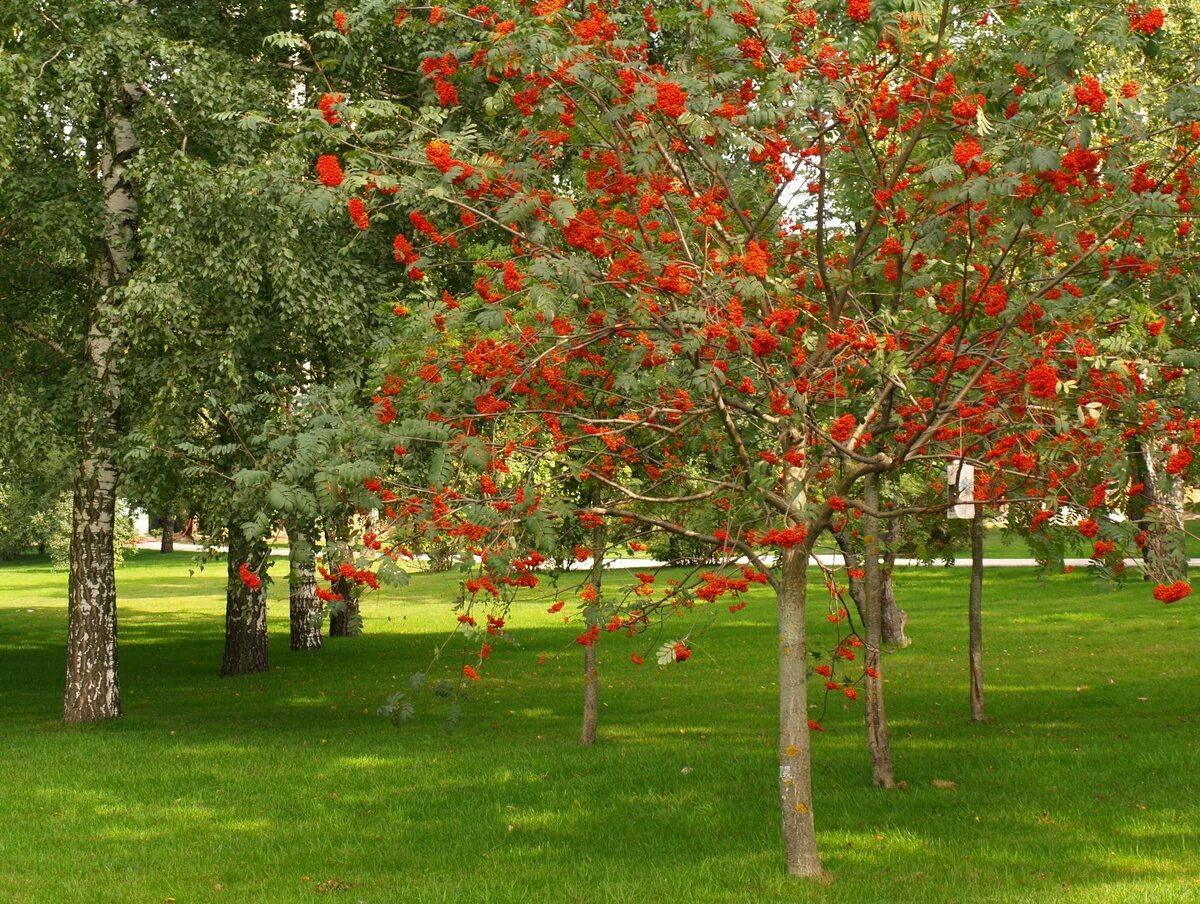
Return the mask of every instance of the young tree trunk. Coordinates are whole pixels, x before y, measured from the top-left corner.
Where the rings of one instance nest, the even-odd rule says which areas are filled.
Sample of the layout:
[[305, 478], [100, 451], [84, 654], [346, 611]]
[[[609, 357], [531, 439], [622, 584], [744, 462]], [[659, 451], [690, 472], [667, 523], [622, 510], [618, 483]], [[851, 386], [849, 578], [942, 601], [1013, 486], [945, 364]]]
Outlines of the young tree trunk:
[[316, 574], [315, 551], [311, 538], [300, 528], [294, 527], [288, 531], [289, 547], [290, 647], [295, 651], [316, 650], [322, 649], [322, 603], [316, 595]]
[[897, 553], [896, 549], [899, 526], [899, 521], [893, 518], [887, 520], [883, 528], [883, 535], [886, 546], [882, 559], [881, 576], [881, 606], [883, 625], [883, 639], [885, 643], [900, 647], [907, 647], [911, 642], [905, 632], [907, 613], [898, 607], [895, 596], [895, 588], [893, 577]]
[[119, 84], [116, 99], [105, 102], [98, 174], [103, 194], [100, 247], [94, 263], [93, 300], [84, 347], [87, 382], [79, 404], [84, 413], [78, 439], [81, 456], [74, 483], [68, 600], [67, 662], [63, 717], [66, 722], [87, 722], [116, 717], [120, 714], [115, 568], [113, 548], [118, 462], [114, 449], [118, 432], [121, 385], [118, 369], [120, 338], [118, 316], [120, 291], [129, 278], [138, 253], [138, 192], [128, 173], [128, 165], [141, 149], [132, 122], [144, 93], [136, 83]]
[[985, 714], [982, 633], [983, 551], [984, 527], [983, 506], [976, 504], [970, 528], [972, 551], [972, 561], [969, 604], [969, 649], [971, 722], [985, 722]]
[[808, 551], [799, 546], [784, 551], [777, 602], [779, 629], [779, 692], [780, 714], [778, 755], [783, 837], [785, 844], [787, 874], [792, 876], [815, 877], [821, 874], [812, 807], [812, 777], [807, 703], [806, 608]]
[[[596, 643], [584, 645], [584, 700], [580, 744], [588, 747], [596, 741], [599, 707], [599, 692]], [[595, 594], [595, 601], [586, 609], [586, 623], [589, 628], [597, 622], [602, 581], [602, 576], [606, 539], [606, 527], [603, 522], [593, 527], [592, 548], [593, 562], [590, 578], [590, 582]]]
[[[905, 632], [907, 615], [896, 603], [892, 575], [895, 556], [894, 550], [889, 546], [880, 575], [883, 642], [903, 647], [911, 643]], [[859, 556], [852, 543], [843, 530], [833, 534], [848, 571], [861, 568]], [[850, 575], [849, 582], [850, 593], [861, 622], [865, 623], [865, 610], [863, 580]]]
[[[224, 653], [220, 675], [227, 676], [264, 672], [269, 669], [265, 570], [268, 559], [268, 546], [262, 539], [246, 540], [239, 523], [229, 525], [226, 629]], [[244, 563], [263, 577], [263, 584], [257, 590], [247, 586], [239, 577], [239, 568]]]
[[160, 552], [165, 554], [174, 552], [174, 540], [175, 518], [171, 512], [167, 512], [162, 515], [161, 537]]
[[881, 648], [883, 623], [882, 602], [883, 579], [880, 558], [879, 517], [871, 512], [878, 512], [880, 504], [877, 473], [867, 474], [864, 484], [864, 501], [866, 508], [873, 511], [863, 511], [861, 527], [864, 543], [863, 572], [865, 647], [865, 718], [873, 781], [876, 787], [893, 788], [895, 783], [884, 697]]

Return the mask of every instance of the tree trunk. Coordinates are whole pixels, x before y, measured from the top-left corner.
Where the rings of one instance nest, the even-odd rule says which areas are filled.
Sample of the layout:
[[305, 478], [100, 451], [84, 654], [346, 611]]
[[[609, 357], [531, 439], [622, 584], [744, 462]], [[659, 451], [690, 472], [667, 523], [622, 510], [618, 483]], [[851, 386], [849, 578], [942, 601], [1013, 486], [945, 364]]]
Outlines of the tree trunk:
[[165, 554], [174, 552], [174, 540], [175, 518], [172, 513], [167, 512], [162, 515], [161, 539], [160, 552]]
[[969, 649], [971, 722], [985, 722], [984, 683], [982, 652], [982, 611], [984, 522], [982, 505], [976, 504], [970, 527], [972, 554], [969, 606]]
[[879, 512], [880, 502], [877, 473], [867, 474], [864, 484], [864, 501], [867, 511], [862, 512], [861, 529], [864, 542], [863, 579], [865, 646], [865, 718], [872, 769], [873, 784], [878, 787], [891, 788], [895, 785], [884, 697], [881, 654], [883, 621], [882, 604], [883, 579], [880, 558], [879, 517], [872, 512]]
[[[596, 643], [584, 645], [584, 700], [580, 744], [588, 747], [595, 742], [597, 733], [599, 704], [599, 692]], [[595, 594], [595, 600], [587, 608], [585, 614], [585, 622], [588, 628], [597, 623], [599, 616], [599, 607], [606, 539], [606, 527], [603, 522], [593, 527], [592, 550], [593, 562], [590, 578], [590, 582]]]
[[[220, 675], [228, 676], [262, 672], [269, 670], [265, 571], [268, 560], [268, 546], [262, 539], [247, 540], [238, 523], [232, 523], [229, 527], [226, 631], [224, 655]], [[262, 586], [256, 589], [247, 586], [239, 577], [239, 568], [244, 563], [263, 578]]]
[[895, 588], [893, 577], [897, 552], [896, 548], [899, 525], [898, 519], [892, 518], [887, 520], [883, 530], [883, 535], [886, 546], [882, 557], [881, 580], [881, 607], [883, 623], [883, 642], [899, 647], [907, 647], [911, 642], [905, 632], [907, 613], [898, 607], [895, 596]]
[[117, 652], [117, 623], [114, 557], [114, 518], [116, 497], [117, 469], [115, 459], [110, 456], [85, 455], [77, 474], [74, 495], [70, 555], [68, 652], [64, 715], [65, 722], [90, 722], [120, 716], [119, 674]]
[[[894, 549], [890, 546], [884, 557], [884, 566], [880, 569], [881, 604], [883, 624], [883, 639], [885, 643], [903, 647], [908, 646], [911, 642], [904, 632], [907, 619], [906, 611], [899, 609], [896, 602], [892, 577], [895, 556]], [[844, 530], [833, 534], [848, 571], [861, 567], [858, 554]], [[865, 608], [863, 583], [858, 577], [849, 576], [850, 593], [861, 621], [865, 624], [864, 617]]]
[[100, 245], [93, 269], [92, 303], [84, 349], [87, 382], [78, 403], [84, 412], [77, 441], [82, 455], [75, 475], [69, 577], [67, 662], [63, 717], [66, 722], [89, 722], [119, 716], [120, 708], [114, 550], [114, 522], [119, 466], [114, 449], [119, 427], [121, 384], [118, 370], [120, 337], [118, 317], [121, 287], [128, 281], [138, 253], [138, 196], [126, 169], [141, 148], [131, 123], [144, 94], [138, 84], [120, 84], [115, 98], [104, 103], [102, 144], [97, 173], [103, 192]]
[[314, 546], [309, 536], [299, 528], [288, 530], [289, 548], [290, 645], [295, 651], [316, 650], [322, 649], [322, 603], [316, 595], [316, 567]]
[[[359, 603], [353, 594], [353, 583], [350, 579], [340, 576], [333, 582], [332, 590], [342, 597], [342, 602], [336, 606], [330, 615], [328, 637], [349, 637], [361, 634], [361, 623]], [[348, 535], [348, 529], [344, 522], [340, 531], [336, 530], [331, 523], [327, 523], [325, 529], [327, 560], [327, 567], [334, 571], [338, 563], [328, 555], [329, 551], [336, 551], [339, 540], [345, 540]]]
[[361, 635], [359, 602], [353, 595], [353, 582], [348, 578], [339, 576], [333, 583], [333, 591], [342, 597], [343, 602], [331, 613], [329, 621], [329, 637], [351, 637]]
[[1166, 473], [1164, 463], [1156, 459], [1151, 449], [1143, 446], [1141, 451], [1142, 465], [1141, 474], [1148, 502], [1144, 508], [1145, 526], [1148, 536], [1144, 553], [1147, 575], [1156, 582], [1165, 583], [1186, 579], [1188, 564], [1184, 526], [1185, 485], [1182, 479], [1173, 479]]
[[1145, 450], [1137, 438], [1130, 438], [1126, 450], [1129, 461], [1129, 470], [1132, 483], [1142, 485], [1140, 491], [1127, 494], [1125, 515], [1140, 530], [1148, 530], [1147, 510], [1152, 506], [1154, 501], [1152, 476], [1146, 458]]
[[792, 876], [815, 877], [821, 874], [812, 807], [812, 778], [807, 703], [806, 611], [808, 551], [799, 546], [784, 551], [777, 601], [779, 628], [779, 692], [780, 714], [778, 755], [783, 834], [785, 845], [787, 873]]

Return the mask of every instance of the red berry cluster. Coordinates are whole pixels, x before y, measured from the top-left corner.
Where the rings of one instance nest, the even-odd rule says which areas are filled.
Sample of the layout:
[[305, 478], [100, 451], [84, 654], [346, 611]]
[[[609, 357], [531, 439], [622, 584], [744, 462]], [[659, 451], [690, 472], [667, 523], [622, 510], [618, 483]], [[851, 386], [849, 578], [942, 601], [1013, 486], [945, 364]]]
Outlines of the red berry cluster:
[[344, 176], [338, 158], [334, 155], [321, 155], [315, 165], [315, 171], [321, 183], [330, 187], [337, 187], [342, 183]]

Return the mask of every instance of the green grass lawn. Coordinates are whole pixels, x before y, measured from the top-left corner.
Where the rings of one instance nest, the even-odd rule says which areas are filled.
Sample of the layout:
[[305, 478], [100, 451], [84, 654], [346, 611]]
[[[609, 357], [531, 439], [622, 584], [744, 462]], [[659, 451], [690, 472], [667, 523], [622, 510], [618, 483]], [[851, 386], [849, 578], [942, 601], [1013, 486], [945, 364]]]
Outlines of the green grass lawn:
[[[413, 722], [397, 729], [375, 714], [380, 703], [426, 662], [447, 624], [451, 578], [418, 575], [407, 588], [367, 600], [365, 637], [332, 641], [317, 655], [288, 651], [284, 581], [274, 584], [271, 672], [237, 679], [218, 679], [223, 627], [222, 566], [189, 577], [190, 556], [141, 552], [119, 573], [124, 719], [102, 726], [66, 729], [58, 721], [64, 667], [65, 577], [35, 559], [0, 567], [0, 814], [0, 902], [435, 902], [490, 901], [606, 902], [1200, 902], [1200, 610], [1195, 598], [1164, 608], [1141, 585], [1110, 593], [1080, 572], [1039, 582], [1033, 569], [999, 569], [987, 574], [986, 624], [989, 725], [966, 724], [966, 570], [906, 571], [897, 578], [914, 645], [886, 659], [896, 770], [908, 788], [887, 793], [870, 788], [860, 703], [830, 711], [815, 746], [815, 809], [828, 881], [805, 885], [784, 879], [776, 800], [774, 614], [765, 592], [702, 636], [692, 661], [661, 671], [627, 661], [634, 642], [606, 634], [602, 646], [602, 740], [594, 749], [577, 748], [580, 658], [571, 628], [529, 603], [509, 620], [520, 647], [496, 652], [453, 734], [427, 699]], [[829, 627], [814, 610], [813, 631]], [[538, 652], [561, 654], [537, 666]]]

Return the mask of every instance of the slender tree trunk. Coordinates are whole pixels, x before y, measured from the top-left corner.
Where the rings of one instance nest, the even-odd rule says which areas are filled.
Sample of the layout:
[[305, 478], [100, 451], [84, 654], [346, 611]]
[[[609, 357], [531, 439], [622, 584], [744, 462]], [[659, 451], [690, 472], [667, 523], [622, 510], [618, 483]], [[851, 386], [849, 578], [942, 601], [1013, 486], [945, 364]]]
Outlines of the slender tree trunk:
[[167, 512], [162, 515], [161, 539], [160, 552], [165, 554], [174, 552], [174, 540], [175, 518], [172, 512]]
[[780, 715], [779, 734], [780, 790], [787, 873], [792, 876], [815, 877], [821, 874], [812, 807], [812, 775], [807, 703], [806, 608], [808, 551], [799, 546], [784, 551], [780, 586], [777, 596], [779, 628], [779, 673]]
[[983, 557], [984, 522], [983, 506], [976, 504], [970, 527], [972, 554], [969, 606], [969, 649], [971, 722], [982, 722], [986, 720], [984, 692], [982, 629]]
[[882, 603], [882, 587], [883, 579], [880, 558], [879, 518], [870, 511], [879, 511], [880, 503], [877, 473], [867, 474], [864, 484], [864, 504], [869, 511], [864, 511], [861, 523], [864, 546], [863, 572], [865, 647], [865, 718], [872, 769], [873, 782], [877, 787], [892, 788], [895, 784], [885, 706], [881, 655], [883, 622]]
[[[592, 745], [596, 741], [598, 723], [599, 705], [599, 690], [596, 643], [584, 645], [584, 700], [580, 744], [584, 746]], [[602, 585], [603, 563], [605, 554], [606, 534], [606, 526], [603, 522], [593, 527], [592, 547], [593, 562], [590, 578], [590, 582], [595, 594], [595, 600], [586, 608], [586, 623], [589, 628], [597, 622]]]
[[100, 245], [94, 267], [93, 298], [84, 350], [87, 381], [79, 406], [86, 413], [81, 421], [78, 442], [81, 453], [74, 484], [68, 601], [68, 641], [63, 717], [66, 722], [90, 722], [119, 716], [120, 706], [114, 552], [114, 520], [119, 469], [114, 447], [118, 433], [121, 386], [118, 368], [121, 341], [118, 316], [121, 289], [128, 280], [137, 257], [139, 221], [137, 190], [128, 173], [128, 165], [141, 148], [131, 123], [144, 94], [137, 84], [118, 84], [117, 97], [104, 103], [102, 145], [97, 173], [103, 193]]
[[[895, 556], [894, 551], [889, 547], [880, 576], [881, 586], [881, 602], [884, 642], [903, 647], [911, 643], [905, 632], [907, 617], [906, 612], [897, 606], [892, 575]], [[844, 530], [833, 534], [847, 569], [854, 570], [861, 568], [859, 556]], [[861, 579], [850, 575], [849, 580], [850, 593], [861, 622], [865, 623], [865, 608], [863, 583]]]
[[896, 601], [893, 577], [897, 552], [896, 543], [899, 527], [898, 519], [893, 518], [887, 520], [883, 530], [883, 535], [886, 545], [882, 561], [881, 578], [881, 607], [883, 623], [883, 639], [885, 643], [900, 647], [907, 647], [911, 642], [905, 632], [907, 617], [906, 611], [899, 608]]
[[[269, 669], [265, 570], [269, 551], [265, 541], [258, 539], [251, 541], [246, 539], [239, 524], [231, 523], [229, 527], [226, 630], [224, 655], [220, 675], [227, 676], [264, 672]], [[240, 579], [239, 570], [243, 562], [263, 578], [262, 586], [254, 590]]]
[[316, 574], [315, 551], [311, 538], [300, 528], [294, 527], [288, 531], [289, 549], [290, 647], [295, 651], [316, 650], [322, 649], [322, 609], [320, 600], [316, 595]]

